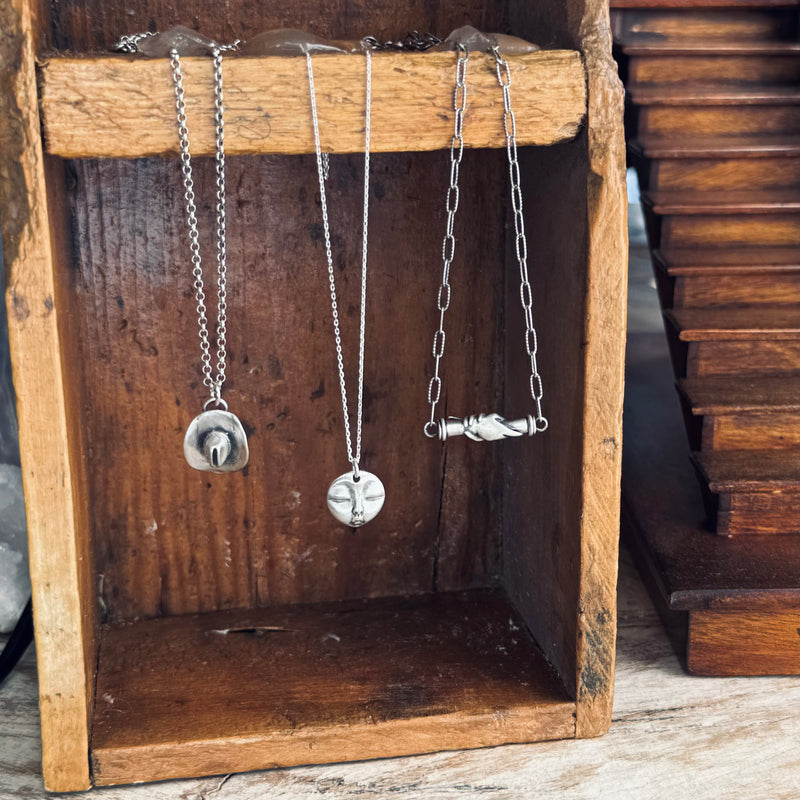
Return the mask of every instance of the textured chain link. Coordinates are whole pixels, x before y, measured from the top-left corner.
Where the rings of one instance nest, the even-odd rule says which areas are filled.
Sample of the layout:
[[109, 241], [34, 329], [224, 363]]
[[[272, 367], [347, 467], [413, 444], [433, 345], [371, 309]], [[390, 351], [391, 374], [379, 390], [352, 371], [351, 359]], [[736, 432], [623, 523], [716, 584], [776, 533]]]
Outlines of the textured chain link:
[[226, 197], [224, 131], [222, 53], [218, 47], [213, 51], [214, 79], [215, 156], [216, 179], [216, 238], [217, 260], [217, 293], [218, 297], [217, 320], [217, 375], [215, 381], [216, 398], [220, 397], [221, 388], [226, 378], [227, 352], [227, 254], [226, 231]]
[[402, 39], [395, 41], [387, 41], [381, 42], [374, 36], [369, 36], [362, 38], [362, 43], [373, 50], [378, 50], [382, 51], [386, 50], [409, 51], [423, 52], [442, 42], [442, 39], [430, 33], [424, 33], [414, 30], [406, 34]]
[[180, 155], [186, 207], [188, 233], [191, 256], [202, 363], [203, 383], [209, 390], [210, 395], [209, 402], [225, 405], [220, 394], [226, 375], [227, 291], [227, 278], [225, 220], [225, 170], [221, 47], [213, 50], [214, 62], [215, 150], [216, 174], [216, 206], [217, 224], [216, 228], [218, 272], [217, 291], [218, 296], [217, 329], [217, 375], [213, 375], [211, 349], [209, 338], [205, 290], [200, 249], [197, 214], [186, 112], [185, 96], [180, 55], [175, 49], [170, 52], [176, 103], [177, 121], [180, 145]]
[[[515, 252], [520, 274], [520, 297], [525, 323], [524, 345], [530, 364], [529, 388], [537, 412], [531, 423], [536, 427], [530, 433], [546, 431], [548, 423], [542, 412], [543, 387], [537, 364], [538, 339], [533, 319], [531, 285], [529, 279], [527, 260], [528, 256], [524, 223], [520, 173], [516, 140], [516, 121], [511, 102], [511, 72], [507, 61], [501, 55], [498, 47], [492, 49], [498, 81], [503, 91], [504, 110], [503, 123], [505, 135], [515, 233]], [[431, 409], [430, 417], [424, 427], [424, 435], [434, 439], [440, 432], [436, 420], [436, 408], [441, 396], [442, 381], [440, 374], [440, 363], [445, 351], [444, 318], [451, 301], [450, 270], [455, 250], [453, 226], [459, 202], [458, 178], [463, 151], [463, 117], [466, 106], [466, 66], [469, 53], [458, 43], [454, 100], [455, 119], [450, 151], [450, 182], [446, 197], [447, 224], [442, 253], [443, 263], [442, 279], [438, 290], [437, 305], [439, 312], [439, 326], [434, 335], [432, 351], [434, 359], [434, 373], [429, 383], [427, 396]]]
[[459, 176], [464, 147], [463, 134], [463, 120], [467, 98], [466, 71], [469, 53], [462, 45], [458, 43], [453, 103], [454, 115], [454, 129], [450, 149], [450, 179], [446, 197], [447, 224], [442, 248], [443, 270], [437, 298], [437, 308], [439, 312], [439, 325], [434, 337], [432, 351], [434, 359], [434, 373], [429, 382], [427, 396], [431, 409], [430, 418], [424, 427], [424, 434], [430, 438], [437, 437], [436, 408], [441, 396], [442, 381], [440, 374], [440, 363], [445, 350], [445, 332], [444, 327], [445, 315], [451, 302], [450, 270], [455, 252], [454, 222], [460, 199], [459, 184]]
[[124, 53], [134, 53], [138, 52], [140, 42], [145, 39], [158, 34], [151, 32], [142, 32], [121, 36], [112, 48], [116, 51]]
[[529, 389], [536, 408], [535, 424], [537, 433], [547, 430], [548, 422], [542, 412], [543, 387], [537, 364], [538, 338], [534, 324], [532, 306], [532, 291], [529, 279], [527, 260], [528, 255], [523, 213], [523, 206], [520, 175], [516, 139], [516, 122], [511, 103], [511, 71], [507, 61], [500, 54], [499, 48], [494, 47], [492, 51], [495, 58], [495, 64], [498, 81], [503, 90], [504, 112], [503, 121], [510, 180], [512, 207], [515, 231], [515, 252], [518, 264], [520, 277], [520, 296], [525, 322], [525, 331], [524, 344], [530, 363]]
[[339, 318], [337, 297], [325, 184], [327, 178], [328, 162], [321, 150], [316, 98], [311, 55], [306, 53], [307, 67], [320, 195], [320, 201], [323, 225], [338, 373], [342, 404], [347, 453], [347, 457], [353, 468], [354, 477], [358, 479], [362, 445], [362, 431], [366, 310], [366, 297], [368, 262], [368, 230], [370, 151], [372, 62], [370, 49], [366, 49], [365, 149], [364, 162], [363, 217], [361, 283], [359, 341], [358, 386], [356, 421], [356, 448], [353, 452]]

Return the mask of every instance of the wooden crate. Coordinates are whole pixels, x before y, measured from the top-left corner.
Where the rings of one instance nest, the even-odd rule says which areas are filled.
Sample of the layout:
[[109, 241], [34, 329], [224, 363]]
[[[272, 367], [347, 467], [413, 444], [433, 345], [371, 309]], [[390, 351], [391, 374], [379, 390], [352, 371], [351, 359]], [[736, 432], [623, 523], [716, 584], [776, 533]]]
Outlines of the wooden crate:
[[[0, 181], [8, 308], [30, 536], [46, 785], [57, 792], [107, 784], [603, 734], [612, 706], [626, 250], [622, 94], [611, 57], [607, 7], [602, 2], [462, 4], [421, 18], [417, 5], [371, 4], [358, 10], [298, 2], [239, 10], [186, 1], [176, 13], [156, 3], [1, 0]], [[548, 429], [545, 435], [492, 447], [455, 439], [443, 447], [422, 437], [447, 176], [453, 55], [376, 55], [370, 297], [365, 406], [365, 462], [383, 477], [389, 497], [380, 518], [356, 532], [340, 527], [327, 514], [323, 492], [343, 463], [342, 425], [331, 342], [305, 84], [297, 60], [227, 60], [228, 88], [242, 80], [243, 107], [229, 123], [229, 400], [250, 431], [251, 460], [246, 472], [206, 478], [183, 464], [181, 437], [200, 400], [193, 305], [185, 255], [182, 201], [166, 63], [104, 54], [126, 25], [138, 29], [155, 14], [161, 29], [184, 19], [225, 40], [288, 24], [329, 36], [390, 38], [413, 28], [447, 32], [468, 20], [484, 30], [508, 29], [554, 49], [512, 61], [520, 141], [521, 155]], [[476, 102], [465, 123], [470, 149], [464, 156], [445, 379], [447, 413], [526, 409], [527, 380], [513, 248], [509, 243], [500, 90], [494, 90], [491, 61], [475, 55], [468, 74]], [[363, 66], [356, 57], [318, 60], [321, 124], [333, 152], [357, 151], [363, 89], [348, 84]], [[346, 260], [356, 258], [359, 236], [347, 227], [358, 202], [350, 170], [360, 175], [360, 157], [341, 155], [331, 165], [332, 227]], [[290, 113], [263, 133], [264, 115], [247, 100], [284, 84], [288, 81]], [[201, 152], [210, 64], [187, 59], [187, 81], [196, 86], [196, 152]], [[210, 197], [213, 165], [196, 160], [199, 198]], [[341, 272], [341, 297], [355, 296], [358, 278], [348, 268]], [[343, 339], [352, 342], [358, 321], [343, 302]], [[344, 91], [353, 101], [331, 111]]]

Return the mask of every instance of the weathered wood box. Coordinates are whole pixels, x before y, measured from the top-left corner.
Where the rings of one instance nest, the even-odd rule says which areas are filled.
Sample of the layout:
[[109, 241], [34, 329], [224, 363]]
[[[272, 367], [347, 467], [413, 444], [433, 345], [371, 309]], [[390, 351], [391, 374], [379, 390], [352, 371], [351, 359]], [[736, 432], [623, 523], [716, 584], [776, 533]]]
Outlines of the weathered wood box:
[[[606, 6], [599, 2], [462, 4], [428, 13], [416, 4], [325, 4], [226, 7], [187, 1], [168, 11], [159, 3], [1, 0], [0, 181], [8, 306], [30, 536], [46, 785], [57, 792], [107, 784], [603, 734], [612, 706], [626, 252], [621, 93], [611, 55]], [[337, 525], [325, 507], [326, 486], [346, 466], [325, 273], [304, 64], [293, 59], [226, 60], [229, 240], [229, 401], [250, 432], [251, 459], [246, 472], [207, 476], [184, 465], [181, 437], [203, 400], [168, 63], [108, 54], [118, 35], [148, 27], [152, 18], [161, 29], [186, 20], [223, 41], [289, 25], [329, 36], [395, 38], [411, 28], [444, 34], [467, 21], [484, 30], [506, 30], [550, 49], [512, 60], [524, 194], [548, 432], [500, 445], [424, 438], [448, 168], [454, 59], [451, 53], [374, 55], [371, 237], [363, 464], [386, 482], [387, 502], [378, 519], [356, 531]], [[522, 417], [530, 408], [516, 267], [510, 235], [501, 97], [490, 59], [475, 55], [469, 65], [470, 96], [444, 371], [445, 413], [461, 415], [493, 410]], [[346, 361], [353, 365], [358, 318], [358, 220], [363, 58], [334, 55], [317, 66], [323, 146], [336, 153], [329, 186], [334, 247], [343, 254], [339, 276]], [[194, 154], [210, 153], [210, 62], [185, 63]], [[213, 163], [199, 157], [195, 164], [202, 230], [211, 230]]]

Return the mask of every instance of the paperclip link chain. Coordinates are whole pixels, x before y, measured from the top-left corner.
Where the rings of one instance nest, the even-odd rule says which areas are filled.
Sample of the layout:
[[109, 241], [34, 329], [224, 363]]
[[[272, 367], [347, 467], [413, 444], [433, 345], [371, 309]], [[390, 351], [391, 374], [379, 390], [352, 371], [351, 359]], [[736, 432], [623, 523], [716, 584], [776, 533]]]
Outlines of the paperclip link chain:
[[[503, 92], [504, 106], [503, 119], [515, 230], [515, 249], [520, 275], [520, 296], [525, 322], [525, 347], [531, 366], [529, 382], [530, 393], [536, 407], [535, 432], [544, 432], [548, 426], [548, 421], [543, 415], [541, 405], [543, 389], [537, 363], [538, 339], [533, 320], [532, 293], [527, 264], [527, 241], [525, 233], [519, 164], [517, 154], [515, 117], [511, 104], [511, 72], [507, 62], [496, 47], [491, 50], [494, 56], [497, 78]], [[454, 98], [455, 119], [451, 150], [450, 184], [446, 198], [447, 226], [443, 244], [443, 265], [442, 280], [438, 291], [437, 306], [440, 315], [438, 328], [433, 340], [434, 373], [428, 388], [428, 401], [431, 407], [430, 417], [423, 429], [428, 438], [437, 438], [436, 407], [441, 395], [440, 363], [445, 350], [444, 317], [451, 300], [450, 269], [455, 249], [453, 226], [459, 199], [458, 177], [463, 151], [463, 116], [466, 105], [466, 65], [469, 54], [458, 44]]]
[[506, 148], [511, 190], [511, 198], [515, 232], [515, 252], [518, 264], [520, 277], [520, 296], [525, 322], [525, 347], [530, 363], [529, 389], [536, 408], [535, 422], [537, 432], [544, 432], [548, 426], [548, 421], [543, 415], [541, 406], [543, 393], [542, 382], [537, 363], [538, 337], [534, 325], [532, 307], [532, 293], [527, 264], [528, 253], [524, 223], [520, 173], [516, 140], [516, 122], [511, 103], [511, 72], [508, 63], [500, 53], [499, 49], [496, 45], [492, 50], [495, 60], [496, 74], [503, 92], [504, 108], [503, 122], [506, 139]]
[[372, 66], [370, 49], [366, 48], [365, 152], [364, 159], [363, 212], [360, 314], [357, 410], [356, 415], [356, 448], [353, 452], [338, 307], [325, 184], [328, 170], [328, 162], [321, 150], [318, 116], [311, 55], [307, 53], [306, 57], [320, 195], [320, 201], [323, 225], [338, 373], [343, 413], [348, 462], [352, 465], [354, 478], [358, 480], [362, 446], [362, 430], [365, 340], [366, 324], [366, 295], [368, 264], [368, 229], [371, 115], [371, 88]]
[[202, 363], [203, 383], [209, 390], [210, 396], [206, 406], [213, 402], [217, 406], [227, 407], [220, 393], [226, 378], [227, 348], [227, 270], [225, 161], [224, 144], [222, 51], [234, 46], [215, 47], [213, 51], [216, 188], [217, 309], [217, 330], [216, 375], [213, 374], [211, 347], [209, 338], [205, 288], [200, 250], [196, 203], [186, 113], [185, 96], [180, 55], [175, 49], [170, 52], [175, 93], [181, 164], [195, 295]]
[[437, 308], [439, 312], [439, 326], [434, 335], [432, 351], [434, 359], [434, 373], [429, 382], [427, 395], [431, 410], [430, 418], [424, 427], [424, 434], [430, 438], [437, 437], [436, 408], [441, 396], [442, 381], [440, 374], [441, 360], [444, 354], [446, 337], [444, 327], [445, 315], [451, 302], [450, 269], [455, 253], [454, 222], [460, 199], [459, 176], [464, 147], [463, 134], [463, 120], [467, 98], [466, 71], [469, 54], [462, 44], [458, 44], [453, 102], [454, 113], [454, 130], [450, 147], [450, 179], [446, 197], [447, 224], [442, 248], [443, 270], [437, 297]]

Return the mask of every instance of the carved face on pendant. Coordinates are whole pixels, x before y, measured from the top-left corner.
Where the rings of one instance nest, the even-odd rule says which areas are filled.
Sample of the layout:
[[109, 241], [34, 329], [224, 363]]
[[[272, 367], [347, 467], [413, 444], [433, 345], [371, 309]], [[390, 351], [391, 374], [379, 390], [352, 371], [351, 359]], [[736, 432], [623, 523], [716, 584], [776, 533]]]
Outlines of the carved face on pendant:
[[379, 478], [373, 474], [362, 470], [356, 480], [351, 473], [346, 473], [333, 481], [329, 488], [327, 496], [327, 502], [329, 509], [334, 517], [341, 522], [351, 527], [360, 527], [375, 518], [382, 508], [385, 500], [385, 489]]

